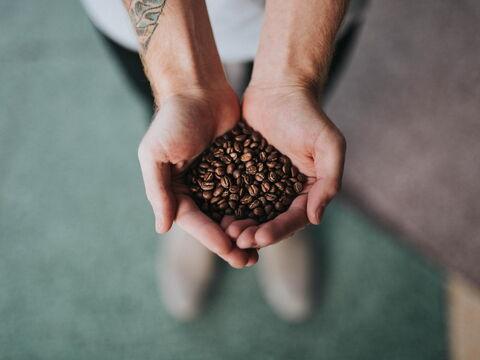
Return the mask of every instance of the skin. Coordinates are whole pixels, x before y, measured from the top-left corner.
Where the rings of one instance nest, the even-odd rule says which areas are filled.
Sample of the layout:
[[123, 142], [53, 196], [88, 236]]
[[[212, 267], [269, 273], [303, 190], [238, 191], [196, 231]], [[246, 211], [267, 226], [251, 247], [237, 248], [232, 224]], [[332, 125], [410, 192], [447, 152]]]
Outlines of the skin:
[[326, 77], [333, 48], [334, 39], [347, 5], [341, 1], [320, 1], [316, 2], [269, 0], [266, 6], [266, 16], [251, 81], [244, 96], [242, 107], [243, 115], [248, 123], [260, 132], [273, 145], [286, 155], [290, 157], [292, 161], [309, 179], [306, 193], [296, 198], [288, 210], [274, 219], [259, 226], [252, 221], [231, 221], [225, 229], [228, 235], [236, 239], [238, 248], [261, 248], [275, 243], [291, 235], [310, 223], [319, 224], [327, 205], [340, 189], [346, 148], [345, 138], [319, 106], [318, 97]]
[[[275, 243], [310, 223], [319, 224], [326, 205], [340, 188], [345, 150], [345, 141], [340, 132], [319, 107], [317, 97], [327, 73], [334, 38], [345, 9], [345, 2], [340, 0], [296, 1], [267, 0], [265, 20], [251, 82], [245, 94], [241, 109], [239, 102], [225, 77], [215, 44], [204, 0], [126, 0], [125, 4], [136, 28], [141, 47], [140, 54], [155, 97], [156, 111], [151, 125], [140, 144], [138, 153], [147, 196], [154, 212], [156, 229], [160, 234], [168, 231], [174, 221], [208, 248], [236, 268], [254, 265], [258, 259], [257, 249]], [[294, 201], [288, 211], [275, 219], [259, 226], [251, 220], [236, 221], [230, 217], [225, 217], [219, 226], [200, 211], [186, 193], [186, 189], [176, 178], [217, 136], [231, 129], [240, 118], [240, 110], [248, 123], [263, 134], [267, 140], [290, 158], [310, 179], [304, 193]]]

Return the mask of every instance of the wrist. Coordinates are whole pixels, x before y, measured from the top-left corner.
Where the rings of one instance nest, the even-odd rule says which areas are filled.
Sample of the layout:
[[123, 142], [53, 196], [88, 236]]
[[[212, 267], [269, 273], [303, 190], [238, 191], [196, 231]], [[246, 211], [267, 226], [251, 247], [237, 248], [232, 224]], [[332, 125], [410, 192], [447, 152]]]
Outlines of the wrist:
[[[167, 59], [162, 59], [161, 55], [156, 57], [163, 60], [157, 61], [144, 58], [145, 71], [150, 82], [153, 93], [156, 101], [159, 102], [163, 99], [173, 95], [185, 94], [190, 92], [211, 91], [215, 91], [230, 88], [220, 63], [216, 66], [213, 64], [203, 64], [195, 59], [193, 55], [189, 54], [185, 54], [185, 56], [171, 56]], [[153, 51], [149, 55], [154, 53]]]

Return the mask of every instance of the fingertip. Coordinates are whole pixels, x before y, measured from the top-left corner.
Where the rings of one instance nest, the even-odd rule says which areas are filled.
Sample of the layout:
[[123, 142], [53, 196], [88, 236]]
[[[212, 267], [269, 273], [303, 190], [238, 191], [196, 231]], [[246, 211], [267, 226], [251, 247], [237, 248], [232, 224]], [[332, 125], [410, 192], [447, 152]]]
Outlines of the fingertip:
[[237, 247], [241, 249], [246, 249], [258, 247], [257, 246], [255, 239], [255, 232], [257, 231], [258, 227], [259, 226], [250, 226], [241, 232], [236, 242]]
[[237, 220], [230, 223], [226, 230], [227, 235], [234, 239], [237, 239], [241, 234], [244, 230], [250, 226], [256, 225], [257, 223], [255, 220], [251, 219], [245, 219], [241, 220]]
[[229, 259], [227, 260], [231, 267], [238, 269], [241, 269], [245, 267], [249, 261], [249, 255], [247, 252], [237, 248], [233, 248], [232, 252], [229, 255]]
[[258, 247], [265, 247], [270, 245], [274, 243], [275, 241], [274, 235], [272, 231], [266, 226], [264, 227], [260, 227], [256, 233], [255, 234], [255, 241]]
[[248, 261], [246, 265], [246, 267], [250, 267], [254, 265], [258, 262], [259, 256], [258, 252], [256, 249], [252, 249], [248, 251], [249, 255], [249, 257]]
[[221, 228], [224, 230], [225, 230], [229, 227], [231, 223], [235, 221], [235, 218], [233, 216], [227, 215], [223, 217], [220, 223]]

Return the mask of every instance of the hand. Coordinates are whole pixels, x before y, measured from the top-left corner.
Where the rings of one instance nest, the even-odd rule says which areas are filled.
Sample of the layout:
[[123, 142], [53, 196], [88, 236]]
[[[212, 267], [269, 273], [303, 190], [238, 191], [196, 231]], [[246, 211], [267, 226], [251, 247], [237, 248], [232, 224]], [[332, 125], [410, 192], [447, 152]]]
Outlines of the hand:
[[225, 228], [227, 234], [236, 239], [237, 246], [242, 249], [266, 247], [286, 237], [310, 223], [319, 224], [326, 206], [340, 189], [343, 170], [346, 146], [344, 137], [320, 108], [315, 93], [306, 86], [288, 84], [283, 86], [259, 87], [250, 85], [245, 94], [242, 108], [244, 117], [249, 124], [266, 138], [268, 142], [289, 157], [292, 161], [309, 179], [303, 194], [294, 200], [288, 210], [269, 222], [259, 225], [251, 220], [230, 221]]
[[189, 234], [199, 240], [202, 244], [225, 260], [232, 266], [238, 268], [253, 265], [258, 259], [257, 250], [240, 250], [225, 233], [221, 227], [201, 212], [186, 191], [184, 185], [179, 180], [179, 176], [189, 163], [207, 147], [213, 139], [231, 129], [239, 119], [239, 107], [237, 97], [229, 86], [222, 89], [208, 90], [196, 89], [162, 98], [152, 123], [141, 142], [138, 152], [147, 197], [151, 204], [155, 217], [155, 225], [158, 233], [163, 233], [169, 230], [174, 220]]

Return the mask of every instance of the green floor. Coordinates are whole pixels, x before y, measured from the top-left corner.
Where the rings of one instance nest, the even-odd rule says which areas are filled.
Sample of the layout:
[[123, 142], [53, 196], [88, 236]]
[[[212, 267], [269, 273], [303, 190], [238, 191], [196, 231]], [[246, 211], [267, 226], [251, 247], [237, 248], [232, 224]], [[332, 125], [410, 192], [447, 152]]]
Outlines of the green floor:
[[59, 0], [44, 2], [30, 0], [25, 2], [1, 1], [0, 75], [0, 359], [244, 359], [248, 356], [258, 359], [446, 359], [444, 304], [441, 275], [344, 201], [337, 201], [331, 207], [324, 223], [316, 232], [317, 276], [321, 297], [314, 318], [305, 325], [287, 325], [277, 319], [263, 301], [256, 282], [254, 269], [238, 271], [222, 268], [207, 311], [199, 321], [190, 325], [179, 325], [167, 316], [158, 299], [153, 271], [156, 244], [151, 214], [144, 196], [136, 155], [136, 146], [144, 130], [146, 111], [131, 93], [103, 47], [77, 2]]

